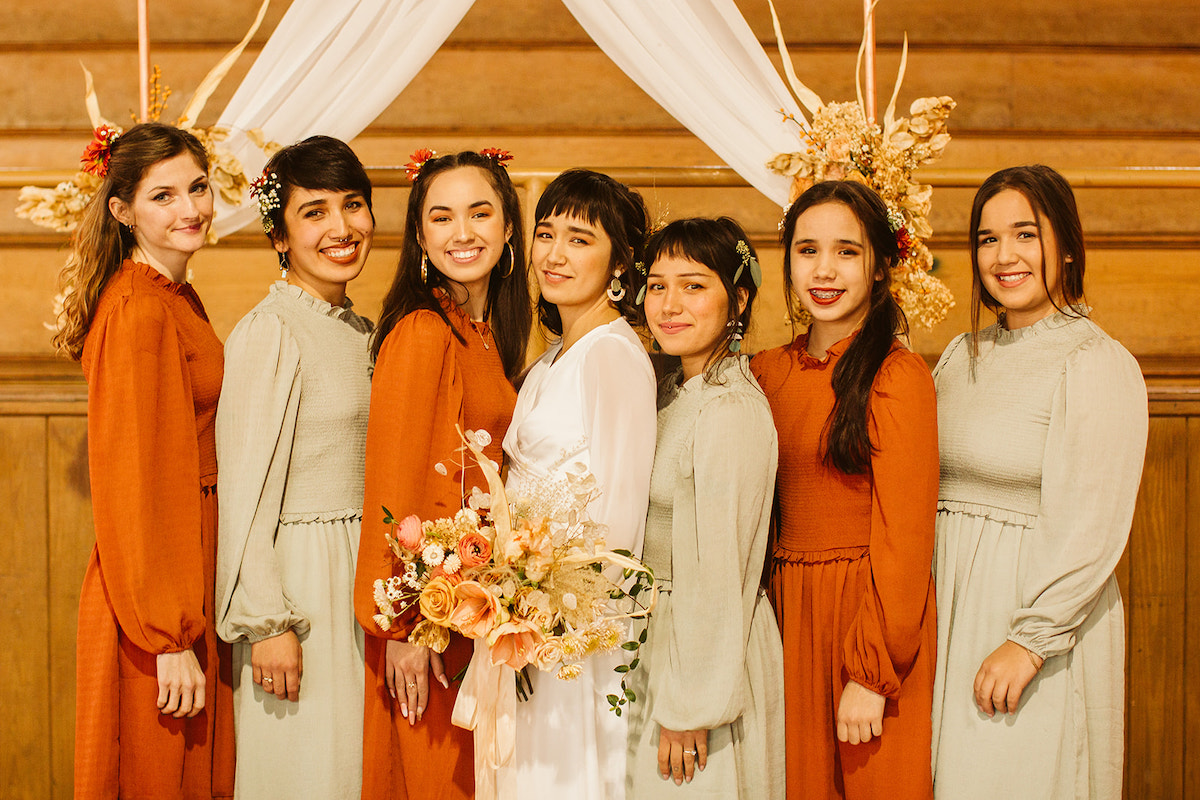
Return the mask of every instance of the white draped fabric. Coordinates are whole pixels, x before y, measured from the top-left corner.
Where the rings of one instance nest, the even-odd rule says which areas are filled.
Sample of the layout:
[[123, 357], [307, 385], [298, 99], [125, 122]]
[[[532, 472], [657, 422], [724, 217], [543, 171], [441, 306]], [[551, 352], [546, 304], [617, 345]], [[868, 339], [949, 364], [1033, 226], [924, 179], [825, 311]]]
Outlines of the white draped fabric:
[[[350, 141], [376, 118], [393, 101], [434, 54], [473, 4], [472, 0], [294, 0], [216, 124], [232, 131], [225, 145], [241, 161], [248, 177], [257, 177], [265, 163], [265, 154], [247, 137], [248, 130], [259, 129], [267, 139], [288, 144], [319, 133]], [[257, 209], [248, 201], [238, 209], [217, 201], [216, 235], [228, 235], [258, 218]]]
[[707, 145], [752, 186], [782, 206], [787, 200], [791, 179], [768, 171], [764, 163], [779, 153], [797, 149], [796, 124], [783, 121], [780, 108], [802, 120], [801, 110], [732, 0], [562, 0], [567, 7], [602, 50], [648, 94]]
[[[232, 133], [225, 146], [241, 160], [247, 175], [256, 178], [266, 159], [245, 133], [259, 128], [268, 139], [287, 144], [320, 132], [349, 141], [374, 120], [411, 81], [469, 10], [475, 0], [294, 0], [218, 121]], [[602, 49], [637, 84], [761, 193], [782, 205], [787, 199], [790, 179], [770, 172], [764, 165], [774, 154], [796, 149], [796, 126], [781, 119], [780, 108], [802, 120], [800, 109], [732, 0], [564, 0], [565, 5]], [[251, 203], [235, 209], [219, 201], [215, 232], [224, 237], [258, 217]]]

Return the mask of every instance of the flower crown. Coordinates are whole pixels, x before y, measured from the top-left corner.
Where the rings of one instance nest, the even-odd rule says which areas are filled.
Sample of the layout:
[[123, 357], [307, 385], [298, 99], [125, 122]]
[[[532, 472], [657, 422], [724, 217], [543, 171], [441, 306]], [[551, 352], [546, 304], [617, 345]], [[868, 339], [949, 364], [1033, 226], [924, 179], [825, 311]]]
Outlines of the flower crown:
[[256, 199], [264, 232], [269, 235], [273, 232], [274, 225], [269, 212], [280, 208], [279, 192], [280, 184], [276, 173], [264, 171], [260, 176], [251, 182], [249, 191], [252, 198]]
[[[410, 157], [410, 161], [404, 167], [408, 179], [414, 183], [419, 179], [421, 170], [428, 161], [437, 156], [437, 152], [427, 148], [422, 148], [413, 153]], [[480, 155], [489, 159], [496, 164], [507, 168], [507, 163], [514, 158], [509, 151], [498, 148], [485, 148], [479, 151]]]
[[111, 147], [123, 132], [120, 128], [106, 124], [95, 129], [93, 141], [88, 144], [81, 158], [81, 171], [103, 178], [107, 175], [111, 153]]

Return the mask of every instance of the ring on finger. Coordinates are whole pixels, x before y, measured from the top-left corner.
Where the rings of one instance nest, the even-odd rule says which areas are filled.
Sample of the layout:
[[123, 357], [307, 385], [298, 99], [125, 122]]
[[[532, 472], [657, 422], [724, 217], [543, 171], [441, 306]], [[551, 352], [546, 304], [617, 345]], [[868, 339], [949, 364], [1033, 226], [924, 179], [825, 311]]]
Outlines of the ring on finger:
[[418, 684], [414, 682], [410, 682], [406, 684], [407, 688], [412, 689], [413, 689], [417, 688]]
[[273, 678], [269, 677], [265, 677], [261, 680], [264, 685], [269, 684], [273, 684]]
[[684, 755], [689, 755], [694, 757], [698, 754], [696, 750], [690, 750], [686, 749], [682, 751]]

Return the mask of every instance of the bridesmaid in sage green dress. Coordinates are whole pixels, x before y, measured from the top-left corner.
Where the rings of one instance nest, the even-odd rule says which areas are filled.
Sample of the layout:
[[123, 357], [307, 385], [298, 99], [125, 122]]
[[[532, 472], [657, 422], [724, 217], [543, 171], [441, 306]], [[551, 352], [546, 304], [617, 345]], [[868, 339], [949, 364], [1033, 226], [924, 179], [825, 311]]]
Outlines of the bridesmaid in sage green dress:
[[313, 137], [276, 153], [257, 192], [264, 225], [280, 260], [283, 277], [231, 333], [225, 348], [226, 373], [216, 423], [220, 502], [216, 616], [219, 636], [233, 644], [237, 752], [236, 797], [257, 800], [358, 800], [361, 780], [363, 704], [363, 633], [355, 621], [352, 596], [362, 514], [365, 441], [370, 392], [368, 345], [371, 323], [354, 312], [345, 286], [362, 271], [374, 233], [370, 182], [354, 153], [341, 140]]
[[739, 350], [762, 275], [746, 235], [732, 219], [679, 219], [652, 236], [648, 244], [644, 308], [649, 329], [663, 352], [677, 359], [678, 368], [663, 378], [643, 559], [654, 571], [662, 593], [649, 621], [647, 641], [629, 681], [637, 697], [630, 707], [629, 798], [737, 798], [770, 800], [784, 797], [783, 653], [773, 609], [760, 584], [768, 540], [777, 462], [777, 439], [769, 405]]
[[[1063, 177], [1046, 166], [1006, 168], [987, 179], [976, 196], [970, 222], [974, 288], [973, 333], [960, 335], [947, 348], [936, 370], [941, 471], [935, 557], [938, 639], [933, 715], [934, 790], [936, 798], [1010, 798], [1015, 792], [1028, 800], [1059, 798], [1117, 799], [1122, 796], [1124, 637], [1122, 603], [1114, 571], [1128, 538], [1142, 469], [1147, 433], [1147, 396], [1139, 366], [1131, 354], [1093, 323], [1083, 302], [1084, 241], [1072, 190]], [[997, 314], [997, 323], [979, 330], [980, 304]]]

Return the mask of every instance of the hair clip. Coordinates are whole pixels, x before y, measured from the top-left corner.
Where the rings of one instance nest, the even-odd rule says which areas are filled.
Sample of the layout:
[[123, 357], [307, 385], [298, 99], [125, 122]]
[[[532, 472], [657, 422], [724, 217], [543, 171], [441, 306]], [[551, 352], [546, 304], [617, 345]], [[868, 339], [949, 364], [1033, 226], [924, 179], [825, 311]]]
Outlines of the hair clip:
[[507, 163], [513, 159], [513, 155], [509, 151], [498, 148], [485, 148], [479, 151], [480, 155], [488, 158], [500, 166], [507, 168]]
[[762, 286], [762, 274], [760, 265], [756, 258], [752, 255], [748, 245], [745, 241], [739, 239], [736, 246], [736, 251], [741, 257], [741, 263], [734, 275], [733, 283], [736, 285], [744, 269], [749, 267], [751, 278], [755, 287], [758, 288]]
[[428, 161], [437, 155], [436, 151], [426, 148], [419, 149], [410, 156], [410, 160], [405, 166], [405, 171], [407, 176], [410, 181], [415, 183], [419, 178], [421, 170]]
[[123, 132], [120, 128], [108, 124], [95, 128], [93, 141], [87, 145], [81, 159], [81, 171], [103, 178], [107, 175], [112, 145]]
[[249, 191], [252, 198], [256, 199], [264, 232], [269, 235], [272, 233], [274, 225], [270, 215], [270, 211], [280, 208], [279, 193], [280, 184], [276, 173], [264, 171], [258, 178], [251, 182]]

